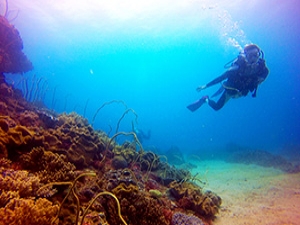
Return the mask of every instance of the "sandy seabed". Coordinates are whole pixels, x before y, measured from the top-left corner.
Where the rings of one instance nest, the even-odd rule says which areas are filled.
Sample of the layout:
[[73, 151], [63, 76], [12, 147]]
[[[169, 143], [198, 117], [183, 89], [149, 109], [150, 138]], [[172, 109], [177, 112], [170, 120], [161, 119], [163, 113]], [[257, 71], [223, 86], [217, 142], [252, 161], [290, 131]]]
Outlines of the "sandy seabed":
[[214, 221], [214, 225], [300, 225], [300, 173], [294, 174], [288, 174], [276, 169], [262, 167], [255, 165], [234, 164], [221, 161], [202, 161], [200, 162], [191, 162], [198, 166], [192, 170], [193, 174], [199, 173], [197, 177], [206, 183], [200, 185], [206, 190], [210, 190], [218, 194], [222, 199], [222, 204], [219, 213]]

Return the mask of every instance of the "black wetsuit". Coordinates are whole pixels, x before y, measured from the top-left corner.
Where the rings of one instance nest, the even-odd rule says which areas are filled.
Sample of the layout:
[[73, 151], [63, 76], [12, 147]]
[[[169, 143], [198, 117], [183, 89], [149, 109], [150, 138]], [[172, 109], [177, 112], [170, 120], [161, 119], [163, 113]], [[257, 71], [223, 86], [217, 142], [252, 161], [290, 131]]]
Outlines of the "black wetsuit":
[[232, 67], [228, 69], [225, 73], [208, 83], [205, 87], [209, 87], [221, 82], [226, 79], [227, 79], [223, 84], [224, 90], [220, 99], [216, 102], [208, 98], [208, 104], [215, 110], [221, 109], [230, 98], [235, 98], [248, 95], [249, 91], [253, 93], [252, 96], [255, 97], [257, 88], [260, 83], [265, 80], [269, 72], [269, 71], [265, 64], [265, 60], [260, 58], [257, 63], [253, 66], [251, 65], [247, 65], [245, 58], [243, 56], [239, 56], [239, 58], [233, 63]]

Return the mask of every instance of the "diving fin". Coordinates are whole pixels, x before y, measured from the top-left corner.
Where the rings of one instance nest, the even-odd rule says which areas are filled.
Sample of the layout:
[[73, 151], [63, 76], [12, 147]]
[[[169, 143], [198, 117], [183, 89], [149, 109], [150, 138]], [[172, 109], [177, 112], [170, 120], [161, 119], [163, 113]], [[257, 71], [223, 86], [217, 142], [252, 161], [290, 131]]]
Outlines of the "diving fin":
[[188, 109], [193, 112], [195, 111], [203, 105], [206, 101], [207, 98], [208, 100], [208, 96], [203, 96], [202, 98], [187, 106]]

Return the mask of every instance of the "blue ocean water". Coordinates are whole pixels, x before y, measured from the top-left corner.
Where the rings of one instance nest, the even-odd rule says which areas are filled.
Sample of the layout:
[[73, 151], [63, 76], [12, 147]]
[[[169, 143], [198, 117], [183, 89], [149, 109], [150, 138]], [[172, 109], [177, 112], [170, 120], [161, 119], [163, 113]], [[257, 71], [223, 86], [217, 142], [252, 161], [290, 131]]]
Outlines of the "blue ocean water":
[[[259, 149], [283, 154], [300, 149], [300, 91], [299, 87], [300, 77], [299, 51], [300, 11], [296, 0], [248, 0], [224, 1], [193, 0], [189, 1], [179, 0], [126, 1], [114, 0], [107, 1], [95, 0], [80, 1], [66, 0], [55, 1], [51, 0], [15, 0], [9, 2], [9, 18], [19, 31], [23, 41], [25, 53], [34, 65], [34, 70], [23, 75], [5, 75], [17, 83], [25, 77], [31, 86], [36, 88], [38, 78], [43, 80], [38, 88], [44, 90], [43, 104], [59, 113], [70, 113], [74, 111], [88, 119], [95, 129], [107, 132], [112, 136], [115, 132], [119, 121], [126, 109], [130, 109], [120, 123], [119, 131], [131, 132], [133, 123], [146, 132], [151, 129], [151, 138], [143, 142], [143, 146], [164, 151], [176, 145], [184, 153], [219, 152], [231, 144], [253, 149]], [[196, 87], [207, 83], [224, 72], [223, 65], [235, 58], [246, 43], [256, 43], [262, 48], [270, 73], [267, 79], [258, 89], [257, 98], [248, 97], [231, 100], [221, 110], [216, 112], [206, 105], [192, 114], [186, 106], [204, 95], [213, 93], [219, 88], [218, 84], [198, 94]], [[127, 104], [115, 103], [107, 105], [94, 117], [99, 107], [112, 100], [119, 100]]]

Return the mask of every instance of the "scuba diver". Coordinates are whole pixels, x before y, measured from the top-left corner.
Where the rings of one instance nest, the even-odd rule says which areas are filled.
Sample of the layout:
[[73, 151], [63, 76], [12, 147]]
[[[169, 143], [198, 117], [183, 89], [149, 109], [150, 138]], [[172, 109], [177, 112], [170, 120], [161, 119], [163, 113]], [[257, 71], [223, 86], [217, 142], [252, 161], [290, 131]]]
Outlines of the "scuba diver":
[[151, 130], [148, 130], [147, 134], [144, 133], [146, 132], [142, 132], [144, 131], [136, 127], [132, 121], [132, 130], [136, 135], [140, 143], [143, 143], [144, 138], [145, 139], [149, 140], [147, 139], [150, 139], [151, 135]]
[[[238, 98], [246, 95], [250, 92], [252, 92], [252, 97], [256, 97], [256, 92], [259, 84], [260, 84], [265, 80], [269, 73], [269, 71], [265, 63], [263, 51], [255, 44], [249, 44], [244, 47], [243, 53], [240, 53], [237, 59], [226, 64], [224, 67], [228, 69], [225, 73], [218, 77], [213, 80], [205, 85], [199, 86], [196, 90], [199, 92], [205, 89], [223, 81], [223, 80], [227, 79], [216, 93], [210, 97], [214, 97], [222, 93], [222, 94], [218, 101], [216, 102], [212, 100], [206, 95], [201, 98], [195, 102], [187, 106], [188, 109], [193, 112], [195, 111], [205, 103], [207, 102], [209, 106], [215, 110], [219, 110], [227, 103], [229, 99], [234, 98]], [[228, 68], [228, 65], [231, 63], [231, 66]]]

